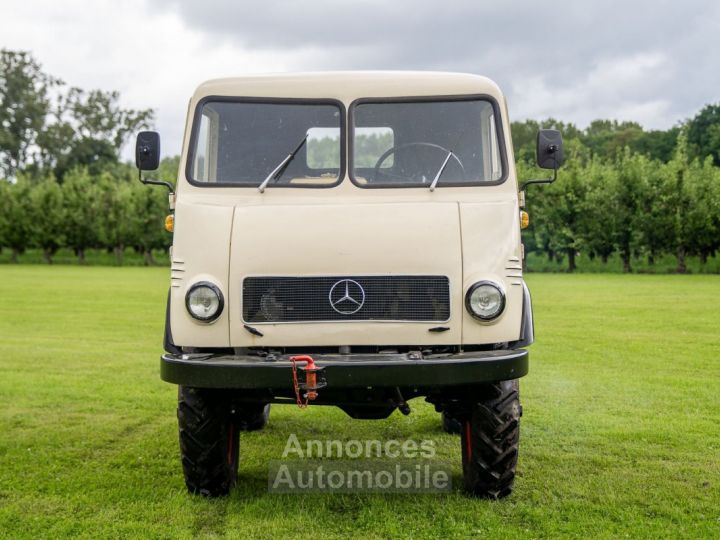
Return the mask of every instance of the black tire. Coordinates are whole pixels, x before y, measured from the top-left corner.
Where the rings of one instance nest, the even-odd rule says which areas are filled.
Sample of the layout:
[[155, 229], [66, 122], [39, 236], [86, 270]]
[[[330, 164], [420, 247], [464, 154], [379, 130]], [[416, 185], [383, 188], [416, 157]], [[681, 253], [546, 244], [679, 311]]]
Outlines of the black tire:
[[263, 429], [268, 424], [270, 412], [270, 404], [265, 404], [262, 403], [258, 404], [240, 405], [237, 411], [238, 424], [241, 431], [257, 431]]
[[232, 402], [229, 395], [221, 390], [200, 389], [180, 386], [178, 393], [178, 417], [181, 458], [187, 488], [190, 493], [213, 497], [227, 495], [236, 482], [237, 477], [239, 450], [239, 429], [232, 408]]
[[463, 425], [462, 421], [453, 416], [446, 411], [442, 411], [441, 416], [442, 428], [446, 433], [453, 434], [461, 434], [463, 430]]
[[469, 413], [465, 419], [461, 439], [464, 490], [474, 496], [491, 499], [500, 499], [510, 494], [513, 486], [518, 456], [519, 438], [519, 422], [522, 411], [519, 399], [519, 386], [517, 380], [504, 381], [483, 387], [483, 398], [470, 403]]

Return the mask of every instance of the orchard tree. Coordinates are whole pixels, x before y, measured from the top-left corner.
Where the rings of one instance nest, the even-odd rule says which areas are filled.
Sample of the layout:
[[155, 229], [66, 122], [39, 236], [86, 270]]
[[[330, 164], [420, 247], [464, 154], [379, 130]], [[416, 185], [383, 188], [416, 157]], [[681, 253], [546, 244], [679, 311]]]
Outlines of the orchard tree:
[[[541, 237], [545, 236], [547, 240], [547, 248], [553, 253], [561, 253], [567, 256], [568, 260], [567, 272], [572, 272], [576, 270], [576, 255], [583, 245], [583, 232], [587, 227], [585, 223], [586, 216], [584, 211], [587, 189], [587, 183], [583, 173], [583, 167], [579, 160], [572, 160], [564, 165], [561, 173], [555, 182], [547, 186], [538, 186], [543, 194], [537, 198], [538, 216], [538, 230]], [[546, 242], [539, 240], [541, 245]]]
[[96, 247], [100, 244], [103, 215], [102, 198], [102, 192], [95, 179], [90, 176], [87, 169], [82, 169], [75, 169], [66, 175], [65, 180], [62, 186], [66, 211], [65, 228], [67, 247], [72, 248], [81, 264], [85, 263], [86, 249]]
[[591, 257], [599, 256], [604, 264], [615, 250], [615, 239], [617, 227], [617, 218], [615, 194], [615, 188], [617, 184], [617, 174], [615, 168], [597, 158], [593, 158], [580, 173], [587, 184], [587, 189], [583, 206], [585, 214], [583, 222], [584, 226], [582, 233], [588, 253]]
[[615, 185], [613, 189], [615, 208], [615, 230], [616, 244], [623, 263], [623, 272], [632, 272], [631, 259], [633, 254], [639, 246], [640, 234], [640, 221], [643, 217], [638, 211], [643, 189], [643, 181], [650, 169], [649, 160], [644, 156], [637, 154], [632, 154], [627, 147], [615, 162], [616, 174]]
[[59, 248], [65, 245], [65, 223], [66, 213], [64, 203], [64, 194], [54, 177], [50, 176], [33, 186], [30, 194], [31, 212], [31, 223], [33, 244], [42, 249], [44, 259], [48, 264], [52, 264], [52, 258]]
[[122, 265], [125, 247], [131, 245], [134, 239], [133, 232], [133, 219], [134, 219], [132, 203], [132, 185], [128, 182], [116, 180], [106, 172], [97, 181], [102, 193], [102, 201], [103, 215], [101, 231], [102, 231], [102, 244], [113, 250], [118, 265]]
[[689, 204], [686, 218], [688, 227], [690, 232], [689, 237], [688, 248], [691, 253], [700, 257], [702, 264], [705, 264], [709, 256], [713, 255], [720, 247], [720, 190], [718, 169], [712, 165], [712, 157], [708, 156], [704, 161], [694, 160], [690, 165], [687, 171], [687, 187]]
[[688, 217], [692, 203], [689, 192], [688, 179], [689, 160], [688, 151], [688, 142], [686, 133], [682, 132], [678, 139], [678, 144], [673, 158], [668, 165], [669, 172], [667, 194], [667, 202], [668, 210], [672, 216], [672, 222], [670, 246], [674, 251], [677, 259], [677, 273], [687, 273], [686, 259], [692, 239], [691, 240], [692, 231]]
[[9, 221], [9, 217], [6, 211], [7, 201], [9, 201], [11, 185], [7, 180], [0, 179], [0, 253], [2, 253], [2, 248], [8, 245], [7, 238], [11, 222]]
[[669, 250], [672, 243], [675, 216], [672, 206], [672, 173], [670, 165], [656, 161], [651, 161], [642, 179], [638, 203], [638, 215], [637, 226], [639, 234], [639, 240], [642, 250], [646, 253], [648, 264], [653, 267], [658, 256]]
[[33, 238], [32, 223], [32, 205], [30, 197], [31, 189], [30, 180], [20, 175], [13, 184], [4, 184], [0, 206], [0, 226], [2, 230], [0, 234], [4, 244], [11, 249], [11, 261], [17, 264], [19, 255], [32, 245]]
[[155, 249], [165, 249], [170, 245], [171, 235], [164, 230], [164, 219], [168, 212], [168, 200], [167, 191], [138, 183], [134, 183], [132, 190], [132, 218], [133, 230], [132, 234], [135, 242], [135, 247], [138, 252], [143, 254], [145, 265], [156, 265], [152, 252]]

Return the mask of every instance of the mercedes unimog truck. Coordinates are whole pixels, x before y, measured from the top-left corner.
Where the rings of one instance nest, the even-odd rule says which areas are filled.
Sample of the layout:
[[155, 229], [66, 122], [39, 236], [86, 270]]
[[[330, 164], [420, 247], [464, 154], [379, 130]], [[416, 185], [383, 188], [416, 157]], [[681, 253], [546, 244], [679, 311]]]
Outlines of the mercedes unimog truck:
[[[397, 409], [407, 415], [411, 398], [423, 397], [442, 414], [445, 428], [459, 432], [464, 491], [476, 496], [499, 499], [511, 492], [518, 457], [520, 406], [518, 380], [528, 373], [528, 350], [534, 338], [531, 298], [523, 277], [523, 187], [516, 177], [506, 100], [497, 85], [485, 77], [465, 74], [410, 72], [341, 72], [249, 76], [208, 81], [198, 87], [190, 101], [176, 185], [141, 175], [158, 167], [160, 150], [158, 133], [140, 132], [135, 153], [141, 181], [168, 186], [172, 213], [165, 224], [173, 234], [164, 345], [160, 366], [162, 380], [178, 385], [178, 421], [182, 464], [188, 491], [213, 496], [226, 495], [237, 480], [240, 431], [262, 428], [268, 420], [270, 404], [335, 405], [355, 419], [384, 419]], [[556, 171], [562, 160], [562, 138], [556, 130], [541, 130], [538, 136], [538, 166]]]

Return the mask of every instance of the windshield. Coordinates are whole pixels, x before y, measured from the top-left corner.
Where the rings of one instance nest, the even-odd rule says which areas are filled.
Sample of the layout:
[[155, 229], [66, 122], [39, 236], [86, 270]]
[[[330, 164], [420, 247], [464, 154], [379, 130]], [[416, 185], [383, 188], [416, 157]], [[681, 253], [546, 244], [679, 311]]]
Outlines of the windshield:
[[341, 166], [341, 139], [342, 113], [339, 105], [328, 103], [309, 103], [217, 101], [209, 100], [204, 103], [196, 117], [187, 177], [193, 182], [268, 188], [281, 186], [324, 187], [331, 186], [339, 182]]
[[499, 181], [504, 176], [497, 129], [495, 109], [490, 101], [480, 99], [467, 100], [410, 102], [361, 102], [352, 108], [352, 143], [351, 179], [361, 187], [426, 187], [432, 189], [448, 186], [466, 185]]

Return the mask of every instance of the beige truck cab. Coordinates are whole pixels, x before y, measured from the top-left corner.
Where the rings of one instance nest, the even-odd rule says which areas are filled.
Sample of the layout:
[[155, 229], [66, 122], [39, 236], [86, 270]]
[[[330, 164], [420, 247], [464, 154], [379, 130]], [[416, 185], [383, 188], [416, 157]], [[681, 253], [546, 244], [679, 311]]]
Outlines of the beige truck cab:
[[[342, 72], [245, 76], [201, 83], [190, 101], [179, 174], [171, 196], [174, 218], [170, 284], [161, 377], [179, 386], [180, 443], [187, 489], [212, 496], [226, 494], [237, 480], [239, 431], [264, 427], [271, 403], [335, 405], [357, 419], [385, 418], [395, 410], [410, 413], [409, 399], [422, 396], [443, 414], [443, 427], [460, 435], [465, 491], [478, 496], [496, 498], [510, 493], [517, 459], [520, 408], [517, 380], [528, 372], [528, 347], [533, 341], [532, 307], [522, 268], [521, 209], [505, 98], [496, 84], [486, 78], [469, 74], [406, 72]], [[538, 138], [538, 164], [556, 170], [563, 158], [560, 133], [543, 129]], [[138, 134], [136, 157], [140, 171], [157, 169], [160, 137], [152, 131]]]

